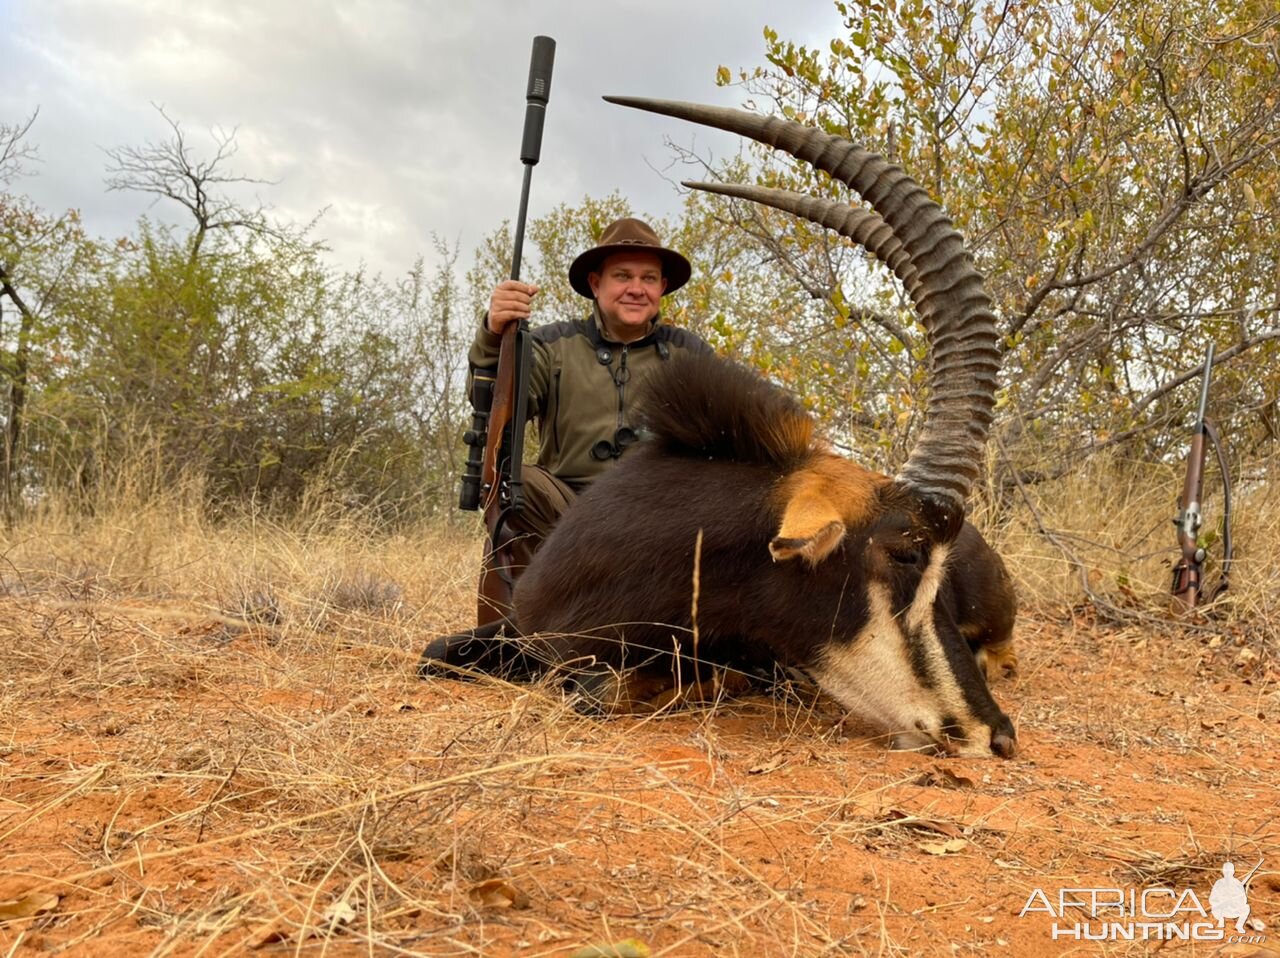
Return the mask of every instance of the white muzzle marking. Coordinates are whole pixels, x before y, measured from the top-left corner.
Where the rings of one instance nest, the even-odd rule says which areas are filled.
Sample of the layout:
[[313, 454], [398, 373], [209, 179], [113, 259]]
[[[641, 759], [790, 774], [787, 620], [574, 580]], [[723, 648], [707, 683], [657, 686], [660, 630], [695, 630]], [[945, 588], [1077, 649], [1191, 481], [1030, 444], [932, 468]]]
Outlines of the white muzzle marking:
[[[837, 641], [828, 646], [819, 664], [810, 669], [816, 682], [845, 708], [888, 729], [894, 736], [895, 747], [941, 746], [954, 755], [990, 756], [990, 729], [968, 709], [962, 689], [951, 668], [934, 623], [934, 607], [946, 570], [949, 547], [934, 547], [912, 602], [903, 615], [894, 616], [888, 587], [875, 581], [868, 584], [869, 622], [851, 641]], [[933, 689], [925, 686], [912, 668], [909, 642], [916, 642], [933, 682]], [[948, 741], [942, 730], [944, 716], [956, 718], [967, 740]]]

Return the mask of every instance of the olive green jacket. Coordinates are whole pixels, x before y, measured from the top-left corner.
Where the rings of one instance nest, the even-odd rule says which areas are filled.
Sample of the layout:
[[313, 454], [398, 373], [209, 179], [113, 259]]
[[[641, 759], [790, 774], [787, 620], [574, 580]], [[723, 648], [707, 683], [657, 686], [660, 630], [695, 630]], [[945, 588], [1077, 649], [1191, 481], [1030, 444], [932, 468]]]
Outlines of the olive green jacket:
[[[659, 316], [647, 337], [625, 345], [607, 340], [595, 308], [590, 315], [583, 320], [559, 322], [532, 329], [532, 367], [529, 374], [529, 416], [538, 421], [540, 441], [538, 464], [573, 487], [580, 488], [611, 465], [627, 445], [627, 432], [636, 430], [634, 404], [638, 385], [665, 361], [678, 354], [711, 352], [710, 347], [692, 332], [665, 324]], [[469, 354], [471, 368], [494, 369], [497, 364], [501, 338], [491, 333], [482, 320]]]

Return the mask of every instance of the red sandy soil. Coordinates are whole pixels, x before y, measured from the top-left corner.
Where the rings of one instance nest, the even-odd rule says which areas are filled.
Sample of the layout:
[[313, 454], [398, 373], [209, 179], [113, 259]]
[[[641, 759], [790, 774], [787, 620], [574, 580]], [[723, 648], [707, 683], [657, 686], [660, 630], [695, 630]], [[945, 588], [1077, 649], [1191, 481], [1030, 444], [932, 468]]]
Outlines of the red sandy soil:
[[[1242, 635], [1210, 643], [1210, 634], [1099, 625], [1087, 612], [1023, 618], [1018, 633], [1022, 672], [993, 689], [1018, 726], [1020, 752], [1013, 761], [952, 759], [887, 751], [821, 700], [763, 697], [644, 719], [583, 719], [554, 690], [414, 678], [411, 666], [429, 629], [402, 621], [321, 622], [311, 632], [231, 628], [191, 608], [157, 602], [74, 603], [0, 598], [0, 849], [0, 917], [30, 908], [40, 913], [0, 922], [0, 955], [184, 956], [237, 954], [568, 955], [584, 945], [632, 940], [633, 953], [684, 955], [1184, 954], [1280, 955], [1280, 675], [1265, 654], [1268, 639]], [[1037, 887], [1055, 904], [1062, 888], [1192, 888], [1204, 907], [1227, 859], [1243, 874], [1264, 859], [1248, 890], [1257, 929], [1249, 943], [1055, 942], [1048, 914], [1019, 914]]]

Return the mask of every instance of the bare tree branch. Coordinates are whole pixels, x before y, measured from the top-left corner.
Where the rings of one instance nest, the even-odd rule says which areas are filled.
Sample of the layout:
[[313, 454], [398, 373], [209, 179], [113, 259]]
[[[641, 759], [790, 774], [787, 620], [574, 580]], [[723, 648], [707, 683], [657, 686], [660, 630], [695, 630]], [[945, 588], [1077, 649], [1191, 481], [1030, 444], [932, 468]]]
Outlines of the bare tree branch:
[[169, 117], [162, 106], [154, 106], [173, 131], [170, 139], [140, 147], [119, 147], [106, 151], [110, 161], [106, 183], [109, 190], [141, 192], [174, 201], [190, 212], [196, 223], [192, 241], [192, 261], [197, 257], [205, 239], [210, 231], [241, 229], [275, 238], [284, 238], [284, 232], [268, 220], [265, 206], [247, 209], [219, 193], [219, 188], [235, 184], [253, 184], [274, 185], [274, 181], [223, 173], [224, 166], [236, 153], [235, 131], [212, 130], [216, 148], [212, 157], [202, 161], [194, 156], [179, 122]]
[[[1200, 378], [1203, 372], [1202, 363], [1165, 382], [1134, 402], [1133, 411], [1135, 415], [1140, 414], [1152, 404], [1185, 383]], [[1280, 340], [1280, 329], [1271, 329], [1242, 340], [1216, 354], [1214, 358], [1214, 367], [1227, 362], [1255, 347], [1267, 342]]]
[[36, 146], [22, 142], [38, 117], [39, 111], [38, 106], [25, 121], [14, 124], [0, 123], [0, 183], [8, 183], [25, 172], [24, 162], [36, 159], [38, 152]]

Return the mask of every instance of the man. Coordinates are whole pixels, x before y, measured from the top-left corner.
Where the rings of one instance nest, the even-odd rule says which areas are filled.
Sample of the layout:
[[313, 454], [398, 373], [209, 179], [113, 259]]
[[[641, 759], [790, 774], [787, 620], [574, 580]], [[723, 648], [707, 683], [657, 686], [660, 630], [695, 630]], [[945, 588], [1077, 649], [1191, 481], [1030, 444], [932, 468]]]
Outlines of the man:
[[[696, 335], [664, 323], [660, 316], [660, 298], [686, 284], [692, 269], [683, 255], [664, 247], [654, 231], [639, 219], [625, 218], [606, 226], [597, 245], [576, 257], [567, 274], [574, 290], [594, 303], [588, 317], [533, 328], [532, 364], [529, 377], [529, 412], [539, 423], [540, 448], [536, 466], [523, 467], [525, 506], [520, 514], [510, 516], [492, 544], [499, 557], [487, 556], [481, 582], [480, 625], [487, 624], [510, 610], [510, 586], [554, 525], [582, 488], [609, 466], [636, 440], [634, 402], [638, 386], [649, 373], [676, 354], [710, 352], [710, 347]], [[510, 324], [530, 317], [538, 287], [509, 279], [494, 288], [486, 315], [468, 356], [472, 369], [496, 368], [502, 331]]]

